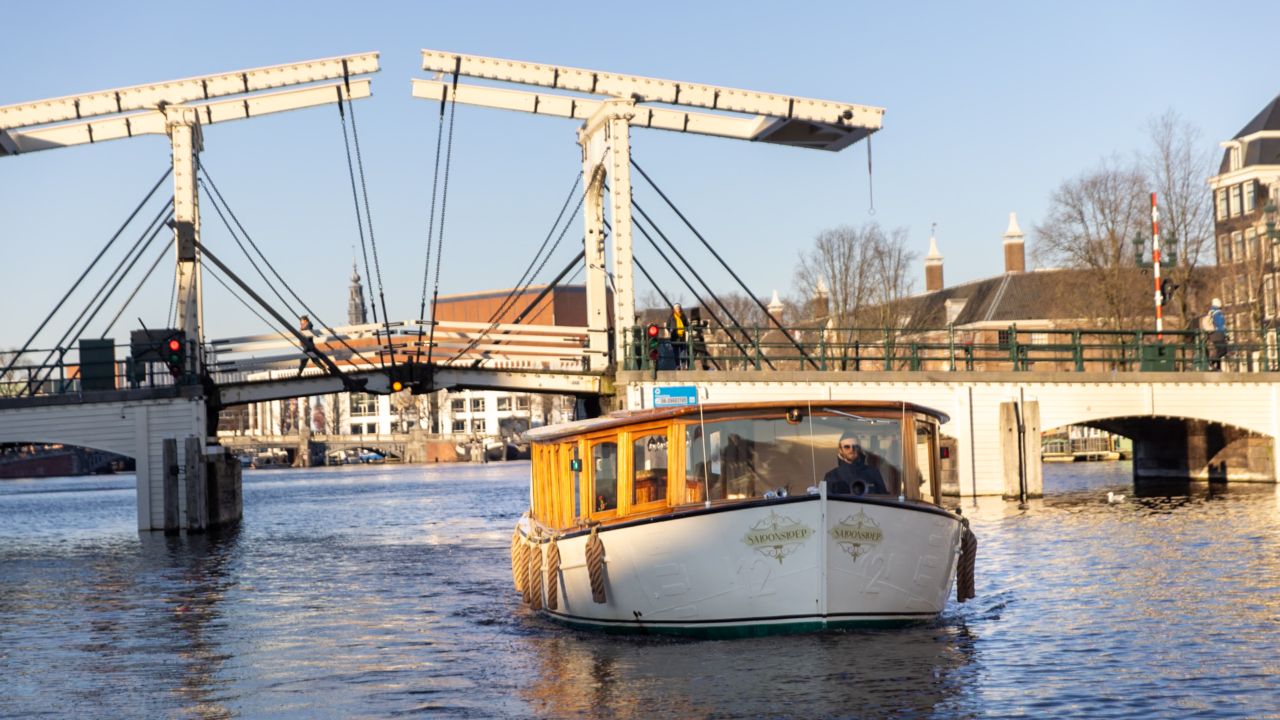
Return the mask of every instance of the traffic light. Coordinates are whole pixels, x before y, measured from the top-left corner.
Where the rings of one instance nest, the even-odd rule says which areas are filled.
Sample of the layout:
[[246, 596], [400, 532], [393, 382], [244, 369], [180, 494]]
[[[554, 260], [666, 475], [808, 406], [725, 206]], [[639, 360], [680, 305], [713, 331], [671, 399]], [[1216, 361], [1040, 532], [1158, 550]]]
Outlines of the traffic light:
[[656, 323], [649, 323], [646, 329], [646, 337], [648, 354], [651, 361], [656, 362], [659, 357], [659, 342], [660, 326]]
[[169, 337], [166, 341], [162, 352], [162, 356], [170, 372], [175, 378], [184, 374], [185, 356], [185, 337], [181, 334], [176, 334]]

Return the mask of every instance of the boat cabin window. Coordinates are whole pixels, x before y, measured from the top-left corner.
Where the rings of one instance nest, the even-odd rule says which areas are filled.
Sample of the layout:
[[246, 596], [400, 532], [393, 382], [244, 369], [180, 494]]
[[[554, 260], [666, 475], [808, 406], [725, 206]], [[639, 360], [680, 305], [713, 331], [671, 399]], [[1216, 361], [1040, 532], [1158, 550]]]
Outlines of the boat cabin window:
[[634, 437], [632, 444], [632, 493], [631, 504], [636, 505], [666, 500], [668, 443], [666, 433], [662, 432]]
[[571, 472], [572, 478], [573, 516], [575, 519], [583, 516], [582, 505], [581, 462], [578, 442], [568, 443], [569, 447], [568, 453], [570, 458], [569, 468]]
[[[858, 483], [839, 485], [829, 481], [828, 492], [868, 493], [919, 498], [918, 489], [903, 488], [903, 452], [901, 423], [898, 417], [866, 417], [843, 411], [815, 410], [811, 413], [774, 411], [762, 416], [741, 415], [689, 422], [685, 427], [685, 502], [732, 500], [816, 492], [818, 484], [843, 464], [851, 466], [831, 477], [862, 480]], [[857, 447], [855, 452], [849, 449], [852, 464], [840, 459], [840, 443]]]
[[593, 497], [592, 511], [597, 512], [615, 510], [618, 502], [617, 497], [618, 481], [617, 462], [618, 458], [616, 442], [601, 442], [591, 446]]
[[916, 445], [915, 472], [917, 479], [917, 485], [920, 497], [939, 504], [941, 500], [938, 484], [936, 462], [938, 455], [937, 446], [936, 426], [931, 423], [918, 420], [915, 424]]

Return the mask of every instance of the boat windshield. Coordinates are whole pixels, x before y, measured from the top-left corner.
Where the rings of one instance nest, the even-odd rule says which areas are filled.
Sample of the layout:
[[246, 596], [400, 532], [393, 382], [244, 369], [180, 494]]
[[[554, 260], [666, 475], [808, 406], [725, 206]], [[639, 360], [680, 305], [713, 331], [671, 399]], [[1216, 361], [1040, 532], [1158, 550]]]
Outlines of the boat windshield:
[[827, 479], [829, 494], [898, 496], [903, 490], [902, 426], [898, 418], [865, 417], [838, 410], [815, 411], [812, 415], [792, 411], [786, 414], [709, 418], [685, 426], [686, 502], [748, 499], [759, 497], [816, 493], [819, 482]]

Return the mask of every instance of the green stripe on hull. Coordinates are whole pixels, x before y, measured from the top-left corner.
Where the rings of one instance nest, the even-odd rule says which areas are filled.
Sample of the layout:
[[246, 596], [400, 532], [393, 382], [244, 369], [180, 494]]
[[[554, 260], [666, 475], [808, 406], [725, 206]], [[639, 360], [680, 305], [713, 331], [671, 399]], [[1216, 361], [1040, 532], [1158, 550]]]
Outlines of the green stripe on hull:
[[556, 622], [576, 629], [622, 635], [655, 634], [710, 639], [738, 639], [817, 632], [825, 630], [870, 629], [886, 629], [899, 628], [928, 622], [933, 618], [876, 619], [815, 619], [770, 623], [752, 623], [729, 625], [679, 626], [671, 625], [649, 625], [641, 623], [615, 624], [600, 624], [578, 620], [544, 612], [542, 615]]

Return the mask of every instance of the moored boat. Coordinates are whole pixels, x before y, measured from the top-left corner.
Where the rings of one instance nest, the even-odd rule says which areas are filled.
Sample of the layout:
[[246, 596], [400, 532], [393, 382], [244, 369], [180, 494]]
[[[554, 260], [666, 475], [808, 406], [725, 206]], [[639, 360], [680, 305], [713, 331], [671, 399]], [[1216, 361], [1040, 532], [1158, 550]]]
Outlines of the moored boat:
[[627, 412], [528, 431], [532, 447], [531, 507], [515, 528], [512, 540], [512, 575], [525, 601], [552, 618], [573, 625], [611, 630], [726, 636], [806, 631], [840, 627], [899, 624], [931, 619], [941, 612], [960, 570], [959, 599], [971, 596], [974, 539], [963, 516], [943, 508], [938, 473], [938, 423], [947, 419], [935, 410], [904, 403], [829, 401], [696, 406]]

